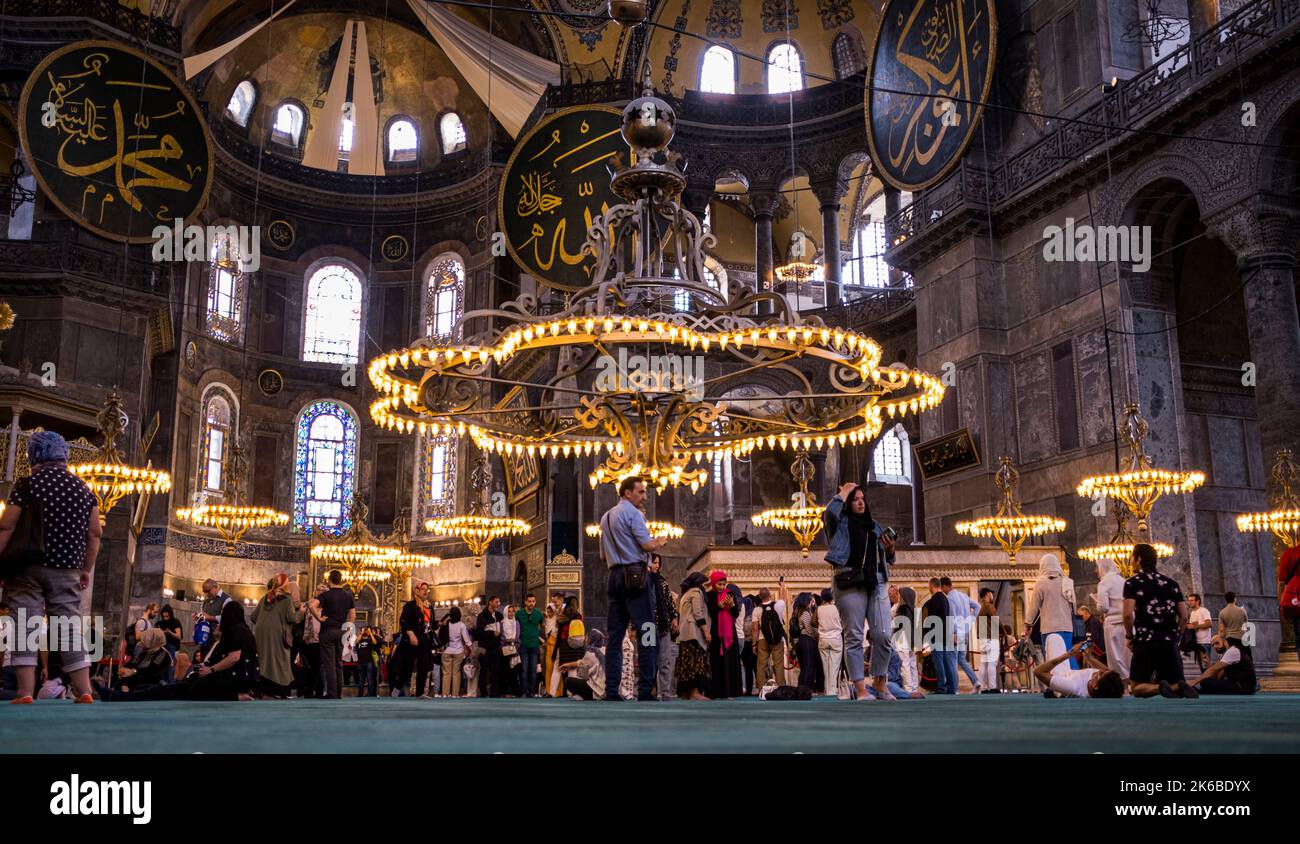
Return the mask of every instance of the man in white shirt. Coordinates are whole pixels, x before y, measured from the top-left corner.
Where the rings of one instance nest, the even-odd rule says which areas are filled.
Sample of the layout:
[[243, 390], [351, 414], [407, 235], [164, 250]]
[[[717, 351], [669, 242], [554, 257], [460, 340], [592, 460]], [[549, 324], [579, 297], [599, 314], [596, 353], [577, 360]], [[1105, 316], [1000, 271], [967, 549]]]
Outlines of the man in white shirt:
[[1203, 673], [1208, 665], [1212, 636], [1212, 623], [1210, 611], [1202, 605], [1200, 593], [1188, 593], [1188, 602], [1190, 613], [1186, 628], [1195, 632], [1196, 641], [1191, 650], [1197, 660], [1199, 668]]
[[1131, 654], [1123, 622], [1123, 592], [1125, 579], [1119, 572], [1115, 561], [1108, 558], [1097, 561], [1098, 586], [1094, 602], [1102, 618], [1105, 637], [1106, 660], [1108, 667], [1127, 680], [1130, 674], [1129, 665]]
[[968, 654], [969, 644], [969, 631], [979, 611], [979, 604], [964, 591], [954, 590], [950, 578], [941, 577], [941, 586], [948, 602], [948, 614], [949, 622], [954, 632], [958, 665], [965, 674], [977, 693], [982, 692], [982, 686], [969, 660]]
[[[1117, 673], [1093, 658], [1085, 649], [1086, 641], [1075, 642], [1071, 650], [1036, 666], [1034, 673], [1039, 682], [1056, 692], [1059, 697], [1094, 698], [1119, 698], [1124, 695], [1125, 682]], [[1086, 666], [1079, 669], [1071, 669], [1068, 661], [1072, 658], [1078, 659]]]
[[818, 629], [818, 647], [824, 675], [824, 695], [837, 695], [840, 668], [843, 656], [842, 622], [837, 608], [833, 602], [833, 588], [822, 589], [821, 602], [817, 608], [816, 617]]

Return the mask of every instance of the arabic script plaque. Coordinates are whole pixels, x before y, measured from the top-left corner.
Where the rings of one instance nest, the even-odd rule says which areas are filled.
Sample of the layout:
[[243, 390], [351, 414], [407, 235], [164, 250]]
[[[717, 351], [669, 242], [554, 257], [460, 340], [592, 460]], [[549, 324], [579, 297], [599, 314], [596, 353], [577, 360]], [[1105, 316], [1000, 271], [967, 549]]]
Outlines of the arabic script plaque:
[[869, 144], [877, 172], [894, 187], [911, 192], [931, 186], [948, 173], [960, 159], [974, 135], [989, 92], [995, 67], [997, 27], [993, 0], [890, 0], [883, 13], [870, 58], [865, 108]]
[[212, 177], [211, 144], [207, 128], [194, 100], [170, 71], [133, 49], [109, 42], [87, 41], [68, 45], [50, 54], [36, 67], [23, 89], [19, 106], [19, 129], [26, 156], [43, 192], [66, 214], [82, 226], [108, 239], [135, 243], [152, 242], [154, 227], [192, 219], [206, 203]]
[[968, 428], [962, 428], [954, 432], [939, 438], [919, 444], [914, 447], [917, 464], [921, 470], [923, 480], [927, 481], [952, 472], [981, 465], [981, 459], [972, 436]]
[[541, 281], [559, 289], [577, 290], [587, 286], [596, 256], [581, 253], [591, 222], [621, 200], [611, 191], [608, 167], [613, 156], [629, 152], [620, 132], [622, 115], [618, 109], [597, 106], [565, 109], [548, 116], [521, 139], [509, 161], [500, 187], [498, 214], [510, 253], [523, 270]]

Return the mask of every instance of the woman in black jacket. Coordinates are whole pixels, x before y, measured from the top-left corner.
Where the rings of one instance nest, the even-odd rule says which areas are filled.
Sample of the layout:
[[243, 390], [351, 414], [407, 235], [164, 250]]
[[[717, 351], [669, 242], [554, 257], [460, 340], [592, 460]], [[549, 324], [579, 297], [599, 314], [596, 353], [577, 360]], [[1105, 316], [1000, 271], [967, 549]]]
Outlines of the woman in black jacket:
[[432, 659], [432, 615], [428, 600], [430, 589], [429, 583], [421, 581], [415, 585], [413, 598], [404, 605], [400, 618], [400, 640], [395, 656], [396, 675], [390, 681], [393, 697], [404, 696], [407, 692], [412, 671], [416, 673], [415, 695], [424, 696]]

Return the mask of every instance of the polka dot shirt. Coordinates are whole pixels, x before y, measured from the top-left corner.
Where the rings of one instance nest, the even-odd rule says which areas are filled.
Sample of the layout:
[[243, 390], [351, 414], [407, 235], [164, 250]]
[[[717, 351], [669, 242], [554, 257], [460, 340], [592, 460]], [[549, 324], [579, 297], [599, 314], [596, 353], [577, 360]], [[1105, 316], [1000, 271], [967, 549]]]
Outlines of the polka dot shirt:
[[88, 523], [91, 511], [97, 503], [92, 493], [83, 481], [59, 465], [44, 467], [30, 477], [17, 479], [9, 499], [10, 504], [27, 509], [35, 500], [40, 502], [43, 522], [47, 559], [46, 565], [53, 568], [82, 568], [88, 537]]

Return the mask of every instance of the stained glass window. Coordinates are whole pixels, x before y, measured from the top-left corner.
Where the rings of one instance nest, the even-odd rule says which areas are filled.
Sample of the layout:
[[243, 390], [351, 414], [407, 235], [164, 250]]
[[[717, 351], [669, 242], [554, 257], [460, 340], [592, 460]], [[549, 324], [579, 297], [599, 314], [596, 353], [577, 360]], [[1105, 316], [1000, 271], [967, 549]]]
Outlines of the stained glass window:
[[236, 87], [227, 106], [227, 113], [240, 127], [246, 127], [256, 98], [255, 88], [250, 80], [243, 80]]
[[222, 493], [225, 483], [224, 469], [225, 457], [233, 422], [232, 403], [227, 397], [221, 394], [220, 388], [214, 388], [209, 393], [204, 406], [204, 430], [200, 445], [201, 489], [207, 493]]
[[239, 342], [241, 329], [244, 286], [244, 277], [241, 271], [238, 242], [236, 238], [224, 237], [213, 242], [210, 263], [206, 314], [207, 332], [216, 338], [233, 343]]
[[307, 288], [303, 359], [307, 361], [322, 361], [347, 364], [357, 362], [359, 345], [361, 314], [361, 285], [359, 277], [352, 270], [340, 265], [328, 265], [316, 271], [310, 278]]
[[346, 531], [350, 525], [348, 502], [352, 496], [357, 446], [357, 423], [350, 409], [342, 403], [326, 400], [316, 402], [305, 408], [299, 418], [296, 437], [294, 502], [294, 531], [301, 532], [314, 524], [332, 532]]
[[465, 278], [464, 262], [457, 254], [449, 253], [439, 256], [430, 266], [427, 282], [427, 295], [425, 305], [425, 332], [428, 337], [445, 339], [449, 338], [462, 313]]
[[448, 112], [441, 117], [439, 125], [443, 154], [451, 154], [465, 149], [467, 145], [467, 136], [465, 127], [459, 116], [454, 112]]
[[454, 512], [458, 442], [458, 436], [454, 433], [434, 436], [424, 434], [417, 471], [418, 509], [422, 520], [432, 517], [450, 515]]
[[802, 90], [804, 86], [801, 67], [801, 58], [797, 49], [792, 43], [782, 43], [773, 47], [768, 53], [768, 94], [779, 94]]
[[706, 51], [702, 62], [700, 88], [702, 92], [734, 94], [736, 85], [735, 60], [733, 52], [725, 47], [714, 45]]

